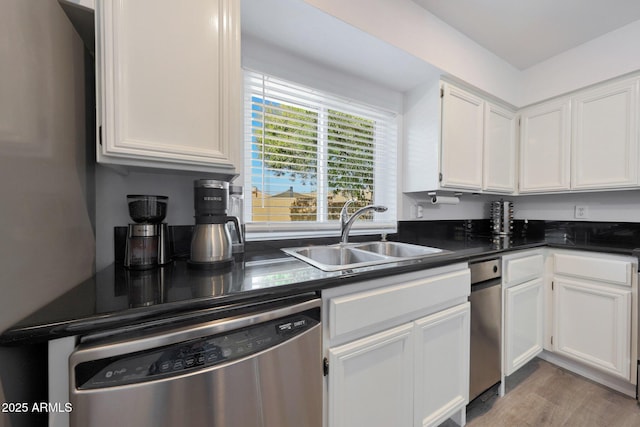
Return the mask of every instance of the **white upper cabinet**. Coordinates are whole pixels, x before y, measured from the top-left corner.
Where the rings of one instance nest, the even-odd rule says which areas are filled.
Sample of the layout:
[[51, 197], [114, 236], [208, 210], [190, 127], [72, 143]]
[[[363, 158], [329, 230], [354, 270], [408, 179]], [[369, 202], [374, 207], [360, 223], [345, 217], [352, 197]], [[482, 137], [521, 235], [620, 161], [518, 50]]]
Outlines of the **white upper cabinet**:
[[440, 170], [440, 134], [441, 122], [440, 118], [441, 106], [441, 91], [440, 82], [437, 80], [428, 82], [413, 89], [405, 94], [405, 101], [403, 117], [403, 169], [402, 191], [407, 193], [416, 192], [422, 192], [436, 190], [440, 188], [439, 174]]
[[491, 103], [485, 102], [484, 123], [484, 154], [482, 187], [483, 191], [513, 193], [516, 189], [516, 121], [514, 113]]
[[468, 92], [445, 83], [443, 87], [442, 112], [442, 148], [441, 169], [442, 177], [441, 186], [445, 188], [481, 190], [482, 184], [484, 111], [484, 100]]
[[521, 113], [520, 177], [519, 188], [521, 193], [532, 192], [542, 192], [568, 190], [570, 186], [570, 106], [568, 97], [525, 109]]
[[638, 79], [630, 79], [580, 93], [572, 98], [572, 152], [571, 175], [572, 188], [578, 189], [618, 188], [637, 185], [638, 151], [637, 115]]
[[516, 190], [516, 150], [517, 144], [515, 116], [513, 112], [492, 103], [478, 95], [445, 82], [436, 85], [432, 83], [423, 85], [407, 93], [404, 118], [405, 145], [403, 149], [404, 155], [404, 176], [403, 191], [408, 193], [442, 190], [467, 192], [512, 193]]
[[97, 1], [96, 75], [98, 98], [98, 162], [114, 164], [203, 171], [233, 171], [235, 158], [241, 151], [241, 126], [240, 11], [240, 0], [194, 0], [184, 4], [163, 0], [137, 0], [133, 1]]
[[520, 180], [519, 185], [520, 193], [577, 190], [622, 189], [638, 186], [638, 77], [603, 84], [591, 89], [580, 91], [570, 97], [564, 97], [521, 110]]

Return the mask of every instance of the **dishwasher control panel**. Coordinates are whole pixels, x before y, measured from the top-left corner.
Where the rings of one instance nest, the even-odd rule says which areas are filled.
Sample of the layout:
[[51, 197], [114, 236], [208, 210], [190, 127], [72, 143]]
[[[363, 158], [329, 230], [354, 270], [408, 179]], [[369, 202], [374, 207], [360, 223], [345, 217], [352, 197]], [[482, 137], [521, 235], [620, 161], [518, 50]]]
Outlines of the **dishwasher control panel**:
[[80, 363], [75, 368], [76, 388], [80, 390], [111, 387], [158, 379], [187, 373], [251, 355], [282, 343], [319, 324], [319, 309], [306, 312], [217, 335], [204, 337], [166, 346], [124, 355]]

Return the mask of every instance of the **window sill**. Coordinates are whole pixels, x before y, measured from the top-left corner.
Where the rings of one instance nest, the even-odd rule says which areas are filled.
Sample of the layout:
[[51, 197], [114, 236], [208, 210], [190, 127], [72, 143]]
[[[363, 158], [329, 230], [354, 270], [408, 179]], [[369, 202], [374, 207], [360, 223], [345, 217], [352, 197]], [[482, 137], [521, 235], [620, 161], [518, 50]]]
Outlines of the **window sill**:
[[[277, 223], [267, 224], [250, 223], [246, 225], [246, 240], [250, 242], [253, 241], [276, 240], [316, 238], [321, 237], [336, 237], [336, 244], [340, 238], [340, 231], [339, 224], [335, 223], [327, 224], [314, 224], [311, 230], [307, 224], [304, 228], [299, 225]], [[397, 222], [392, 223], [360, 224], [354, 224], [349, 234], [351, 236], [363, 235], [392, 234], [397, 232]]]

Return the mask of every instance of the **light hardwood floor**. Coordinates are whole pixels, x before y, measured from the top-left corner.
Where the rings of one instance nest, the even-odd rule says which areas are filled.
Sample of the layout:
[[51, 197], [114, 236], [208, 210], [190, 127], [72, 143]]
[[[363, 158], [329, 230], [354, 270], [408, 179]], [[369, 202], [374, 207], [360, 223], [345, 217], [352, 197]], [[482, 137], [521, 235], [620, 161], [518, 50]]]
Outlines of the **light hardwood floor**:
[[506, 395], [499, 399], [494, 392], [487, 392], [471, 403], [467, 408], [467, 427], [510, 427], [567, 426], [586, 427], [617, 426], [640, 427], [640, 407], [635, 400], [547, 362], [536, 358], [506, 380]]

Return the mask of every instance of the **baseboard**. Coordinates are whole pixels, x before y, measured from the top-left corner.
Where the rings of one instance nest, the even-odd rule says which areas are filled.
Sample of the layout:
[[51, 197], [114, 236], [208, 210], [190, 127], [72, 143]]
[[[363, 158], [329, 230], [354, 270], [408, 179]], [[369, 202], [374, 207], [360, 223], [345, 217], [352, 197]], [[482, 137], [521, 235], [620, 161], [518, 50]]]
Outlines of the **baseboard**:
[[545, 350], [537, 356], [546, 361], [565, 369], [589, 379], [614, 390], [631, 397], [636, 398], [636, 385], [622, 379], [617, 378], [589, 367], [580, 364], [570, 359]]

